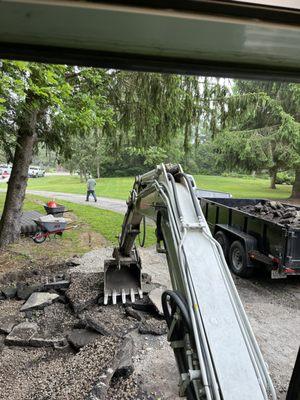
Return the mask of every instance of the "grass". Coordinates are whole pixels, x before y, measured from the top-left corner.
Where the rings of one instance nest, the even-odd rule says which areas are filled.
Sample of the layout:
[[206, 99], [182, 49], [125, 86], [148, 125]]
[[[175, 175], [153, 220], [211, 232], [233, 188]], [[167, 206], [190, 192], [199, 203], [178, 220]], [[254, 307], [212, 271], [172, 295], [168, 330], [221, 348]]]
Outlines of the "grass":
[[[23, 209], [26, 211], [32, 210], [42, 212], [44, 211], [43, 207], [35, 201], [34, 196], [28, 195], [27, 195], [25, 200]], [[2, 211], [4, 206], [5, 198], [6, 193], [0, 193], [0, 214]]]
[[[30, 189], [57, 192], [64, 192], [76, 194], [86, 194], [86, 182], [80, 182], [80, 178], [77, 176], [50, 176], [42, 178], [29, 179], [28, 188]], [[134, 182], [134, 178], [129, 177], [125, 178], [106, 178], [96, 179], [97, 182], [96, 191], [99, 196], [118, 199], [127, 199]]]
[[[81, 205], [65, 201], [62, 203], [69, 208], [78, 218], [79, 222], [83, 223], [88, 224], [91, 230], [95, 232], [99, 233], [103, 236], [110, 242], [117, 245], [117, 238], [120, 233], [124, 217], [122, 214], [107, 210], [105, 210], [90, 206]], [[155, 229], [151, 226], [147, 226], [145, 247], [150, 246], [156, 242], [155, 235]]]
[[[194, 175], [198, 187], [205, 189], [229, 192], [235, 197], [248, 198], [258, 198], [285, 199], [291, 196], [291, 186], [287, 185], [278, 185], [276, 190], [269, 189], [269, 179], [264, 179], [250, 177], [246, 178], [200, 175]], [[52, 176], [44, 178], [30, 179], [28, 189], [42, 190], [56, 192], [64, 192], [78, 194], [84, 194], [86, 190], [86, 185], [80, 181], [78, 176]], [[119, 199], [127, 199], [135, 178], [129, 177], [123, 178], [102, 178], [98, 180], [96, 190], [98, 196]]]
[[[72, 212], [65, 215], [70, 219], [70, 225], [78, 225], [77, 229], [68, 230], [64, 232], [62, 236], [54, 237], [53, 235], [42, 244], [35, 244], [31, 238], [23, 237], [15, 243], [8, 246], [0, 252], [0, 279], [13, 271], [25, 272], [32, 268], [44, 269], [51, 268], [56, 265], [60, 265], [64, 260], [81, 255], [94, 249], [102, 247], [106, 245], [117, 245], [118, 241], [116, 237], [120, 234], [123, 217], [121, 214], [85, 205], [80, 205], [69, 202], [63, 202]], [[48, 199], [39, 196], [27, 195], [24, 204], [23, 210], [35, 210], [45, 214], [43, 206]], [[145, 246], [153, 245], [156, 241], [154, 227], [148, 226]], [[0, 193], [0, 213], [3, 208], [5, 199], [5, 193]]]
[[236, 198], [258, 198], [281, 199], [286, 199], [290, 197], [292, 188], [290, 185], [276, 185], [278, 189], [270, 189], [269, 186], [270, 183], [268, 179], [264, 179], [251, 177], [246, 178], [214, 176], [200, 175], [196, 175], [194, 176], [197, 186], [204, 189], [222, 191], [231, 193]]
[[[63, 238], [73, 240], [76, 242], [79, 234], [83, 231], [91, 231], [99, 234], [105, 238], [109, 242], [115, 245], [117, 244], [117, 238], [120, 233], [123, 220], [123, 215], [112, 211], [104, 210], [95, 207], [77, 204], [70, 202], [64, 201], [63, 204], [74, 213], [77, 219], [76, 223], [80, 226], [75, 230], [71, 230], [64, 232]], [[45, 214], [43, 206], [48, 199], [39, 196], [27, 195], [24, 204], [24, 210], [35, 210]], [[154, 227], [148, 225], [147, 229], [145, 246], [149, 246], [156, 243]], [[0, 193], [0, 210], [4, 209], [3, 208], [5, 197], [5, 193]], [[78, 250], [79, 253], [83, 252]]]

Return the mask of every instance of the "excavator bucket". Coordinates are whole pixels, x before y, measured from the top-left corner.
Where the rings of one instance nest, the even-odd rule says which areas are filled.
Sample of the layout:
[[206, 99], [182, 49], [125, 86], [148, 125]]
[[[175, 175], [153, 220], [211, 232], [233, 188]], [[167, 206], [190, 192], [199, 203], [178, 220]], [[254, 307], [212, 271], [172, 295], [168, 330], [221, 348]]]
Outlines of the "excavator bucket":
[[140, 262], [131, 259], [127, 260], [110, 259], [105, 261], [104, 266], [104, 304], [107, 305], [110, 297], [112, 297], [112, 303], [117, 304], [117, 297], [120, 296], [122, 303], [126, 303], [126, 296], [129, 296], [131, 302], [135, 302], [135, 296], [138, 295], [141, 299], [143, 296], [141, 285], [141, 267]]

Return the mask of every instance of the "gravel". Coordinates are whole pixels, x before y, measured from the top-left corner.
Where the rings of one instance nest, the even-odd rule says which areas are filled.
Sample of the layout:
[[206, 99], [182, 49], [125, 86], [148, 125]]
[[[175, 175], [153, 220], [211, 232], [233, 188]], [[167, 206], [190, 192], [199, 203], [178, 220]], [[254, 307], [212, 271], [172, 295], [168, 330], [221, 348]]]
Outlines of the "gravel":
[[110, 336], [114, 336], [123, 337], [131, 331], [137, 328], [139, 324], [135, 319], [128, 316], [127, 315], [123, 306], [96, 306], [92, 310], [84, 312], [80, 317], [87, 325], [89, 327], [97, 331], [103, 335]]
[[108, 390], [106, 400], [155, 400], [159, 399], [160, 400], [164, 400], [164, 397], [163, 397], [157, 393], [148, 393], [143, 390], [139, 377], [134, 376], [130, 375], [132, 376], [126, 378], [120, 377], [117, 379], [112, 379], [111, 386]]
[[[4, 335], [0, 335], [0, 399], [31, 400], [86, 400], [88, 394], [103, 375], [109, 380], [112, 372], [107, 372], [111, 366], [122, 341], [118, 336], [101, 336], [92, 343], [85, 346], [77, 353], [69, 347], [64, 349], [3, 347]], [[292, 277], [283, 281], [272, 281], [263, 276], [249, 280], [233, 277], [265, 360], [269, 366], [271, 375], [276, 388], [279, 400], [284, 400], [300, 342], [300, 279]], [[166, 339], [166, 335], [157, 336], [147, 333], [141, 335], [136, 330], [126, 329], [122, 331], [125, 322], [130, 324], [159, 323], [164, 322], [141, 312], [140, 321], [128, 318], [123, 307], [103, 307], [94, 305], [81, 312], [80, 316], [90, 312], [97, 315], [99, 324], [107, 323], [107, 327], [116, 325], [116, 330], [111, 328], [112, 333], [119, 332], [121, 337], [125, 333], [134, 340], [135, 355], [134, 360], [134, 371], [131, 377], [119, 377], [113, 380], [112, 385], [107, 394], [106, 400], [146, 400], [151, 399], [178, 400], [178, 374], [173, 352]], [[69, 270], [78, 274], [73, 287], [73, 292], [81, 305], [90, 300], [99, 281], [96, 274], [103, 272], [103, 261], [112, 254], [112, 248], [104, 248], [89, 253], [80, 261], [80, 265]], [[41, 330], [61, 333], [75, 328], [83, 328], [82, 324], [66, 304], [55, 303], [42, 310], [26, 313], [27, 320], [37, 323]], [[143, 271], [152, 274], [153, 281], [157, 281], [170, 288], [169, 274], [165, 258], [162, 254], [156, 254], [154, 248], [141, 249], [141, 256], [143, 264]], [[14, 300], [0, 301], [0, 316], [17, 316], [23, 302]], [[90, 282], [92, 275], [94, 284], [88, 284], [82, 290], [80, 282]]]
[[101, 337], [92, 343], [87, 345], [74, 356], [62, 357], [45, 362], [42, 361], [38, 367], [34, 367], [29, 371], [30, 375], [30, 381], [34, 380], [40, 384], [32, 386], [24, 397], [24, 400], [81, 400], [86, 398], [92, 390], [94, 386], [101, 378], [107, 374], [107, 370], [113, 367], [115, 357], [121, 346], [121, 341], [117, 338], [113, 338]]
[[37, 323], [42, 331], [46, 331], [53, 334], [61, 333], [65, 333], [71, 330], [75, 324], [77, 324], [79, 320], [76, 318], [67, 305], [60, 303], [55, 303], [45, 308], [43, 311], [39, 311], [32, 313], [29, 319]]

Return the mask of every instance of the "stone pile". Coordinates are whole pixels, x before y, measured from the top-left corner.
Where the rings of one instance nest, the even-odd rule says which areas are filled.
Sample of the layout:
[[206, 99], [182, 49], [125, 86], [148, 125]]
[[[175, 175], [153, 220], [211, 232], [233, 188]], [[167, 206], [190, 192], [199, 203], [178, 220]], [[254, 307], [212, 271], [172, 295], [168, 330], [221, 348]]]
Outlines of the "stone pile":
[[296, 207], [285, 204], [278, 201], [271, 201], [263, 200], [258, 203], [254, 205], [247, 205], [238, 207], [239, 210], [246, 212], [253, 215], [261, 217], [267, 220], [269, 220], [285, 225], [292, 225], [297, 228], [300, 228], [300, 211]]
[[113, 398], [134, 399], [136, 394], [140, 400], [154, 398], [141, 390], [138, 379], [133, 375], [134, 367], [133, 361], [135, 348], [131, 334], [152, 335], [166, 335], [167, 327], [163, 317], [160, 302], [161, 293], [165, 288], [159, 284], [151, 282], [151, 276], [143, 274], [144, 297], [133, 303], [103, 306], [103, 272], [82, 273], [78, 271], [68, 274], [68, 279], [62, 274], [42, 282], [21, 283], [0, 287], [0, 342], [0, 365], [3, 347], [12, 352], [14, 348], [25, 348], [53, 349], [53, 353], [46, 365], [42, 363], [43, 374], [34, 363], [30, 364], [28, 374], [44, 383], [38, 385], [27, 394], [22, 395], [22, 400], [36, 400], [72, 398], [72, 399], [109, 400]]

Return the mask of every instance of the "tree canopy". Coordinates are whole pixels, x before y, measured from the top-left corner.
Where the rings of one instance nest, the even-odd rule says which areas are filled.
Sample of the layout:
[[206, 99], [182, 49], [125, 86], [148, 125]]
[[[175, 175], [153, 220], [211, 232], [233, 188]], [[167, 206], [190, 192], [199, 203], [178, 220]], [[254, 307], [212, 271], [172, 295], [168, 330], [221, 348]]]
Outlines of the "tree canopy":
[[271, 187], [275, 189], [275, 184], [277, 172], [298, 168], [300, 160], [299, 146], [300, 140], [300, 116], [299, 112], [300, 98], [299, 85], [277, 82], [235, 81], [233, 89], [233, 94], [224, 100], [227, 110], [226, 125], [215, 141], [215, 149], [219, 156], [218, 163], [228, 169], [239, 168], [249, 172], [254, 171], [268, 170], [271, 178]]
[[237, 81], [213, 78], [152, 73], [119, 71], [62, 65], [53, 65], [3, 60], [0, 65], [0, 124], [1, 154], [5, 161], [14, 163], [4, 209], [0, 224], [0, 246], [14, 240], [18, 236], [21, 211], [26, 187], [28, 166], [41, 149], [52, 153], [72, 171], [78, 171], [83, 179], [90, 171], [95, 175], [128, 175], [139, 174], [161, 162], [181, 162], [189, 172], [217, 173], [221, 171], [268, 172], [271, 178], [271, 187], [275, 188], [276, 176], [279, 171], [295, 171], [296, 179], [293, 194], [300, 197], [300, 85], [278, 82]]

